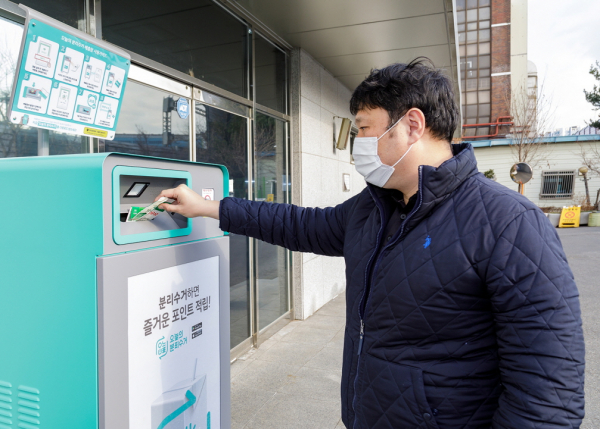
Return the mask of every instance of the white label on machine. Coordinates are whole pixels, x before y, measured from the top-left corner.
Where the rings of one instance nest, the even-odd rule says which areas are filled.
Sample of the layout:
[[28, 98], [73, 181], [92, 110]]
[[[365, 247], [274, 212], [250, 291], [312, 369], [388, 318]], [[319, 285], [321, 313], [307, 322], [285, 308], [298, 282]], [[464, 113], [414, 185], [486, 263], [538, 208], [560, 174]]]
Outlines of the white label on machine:
[[206, 200], [214, 200], [215, 198], [215, 192], [213, 188], [203, 188], [202, 191], [202, 198], [204, 198]]
[[167, 429], [171, 428], [220, 429], [219, 305], [219, 256], [209, 258], [128, 278], [129, 398], [129, 428]]

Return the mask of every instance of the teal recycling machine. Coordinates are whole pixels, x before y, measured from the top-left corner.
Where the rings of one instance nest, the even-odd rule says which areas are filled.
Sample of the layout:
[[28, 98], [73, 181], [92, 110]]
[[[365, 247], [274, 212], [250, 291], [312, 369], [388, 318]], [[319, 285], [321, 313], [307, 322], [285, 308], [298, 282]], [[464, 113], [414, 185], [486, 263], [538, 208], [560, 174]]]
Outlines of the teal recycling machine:
[[161, 211], [154, 220], [131, 222], [126, 218], [131, 208], [149, 206], [162, 190], [186, 184], [207, 199], [219, 199], [228, 194], [228, 171], [222, 166], [111, 153], [6, 159], [0, 160], [0, 193], [5, 205], [0, 211], [0, 414], [0, 429], [94, 429], [230, 429], [229, 258], [229, 239], [219, 228], [217, 219], [189, 218]]

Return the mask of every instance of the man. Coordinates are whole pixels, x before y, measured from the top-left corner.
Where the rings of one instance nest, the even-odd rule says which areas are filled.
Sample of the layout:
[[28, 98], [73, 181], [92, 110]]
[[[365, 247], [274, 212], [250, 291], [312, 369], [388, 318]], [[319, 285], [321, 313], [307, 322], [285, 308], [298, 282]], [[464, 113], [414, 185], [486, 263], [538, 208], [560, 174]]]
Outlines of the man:
[[221, 229], [250, 236], [293, 250], [346, 258], [347, 311], [342, 380], [342, 418], [347, 428], [577, 428], [583, 417], [584, 348], [577, 289], [555, 230], [538, 208], [518, 193], [487, 179], [478, 172], [472, 147], [467, 144], [451, 145], [459, 114], [448, 77], [419, 60], [372, 71], [354, 92], [350, 104], [359, 130], [353, 153], [357, 169], [369, 182], [363, 192], [334, 208], [316, 209], [227, 198], [219, 202], [207, 202], [184, 186], [161, 192], [165, 196], [177, 199], [177, 204], [163, 208], [189, 216], [209, 216], [220, 220]]

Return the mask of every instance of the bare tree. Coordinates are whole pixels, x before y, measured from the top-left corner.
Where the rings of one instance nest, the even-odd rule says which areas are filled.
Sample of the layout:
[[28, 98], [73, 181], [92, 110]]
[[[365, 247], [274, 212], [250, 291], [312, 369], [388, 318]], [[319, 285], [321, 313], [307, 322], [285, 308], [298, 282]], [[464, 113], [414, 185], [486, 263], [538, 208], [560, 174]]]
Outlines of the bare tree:
[[[587, 167], [588, 171], [583, 178], [586, 184], [586, 194], [588, 193], [587, 188], [589, 179], [594, 176], [600, 176], [600, 146], [593, 143], [587, 145], [581, 142], [579, 143], [580, 153], [580, 158], [583, 166]], [[596, 202], [593, 208], [597, 209], [598, 202], [600, 198], [600, 188], [596, 192]], [[588, 199], [587, 203], [590, 203], [588, 194], [587, 199]], [[592, 195], [593, 197], [593, 190]]]
[[135, 142], [138, 149], [137, 153], [148, 156], [154, 155], [150, 143], [150, 139], [151, 135], [144, 130], [143, 126], [136, 124], [135, 126], [137, 130], [137, 134], [135, 137]]
[[9, 101], [16, 67], [16, 60], [10, 48], [9, 50], [6, 41], [4, 46], [0, 51], [0, 157], [4, 158], [17, 156], [18, 152], [18, 148], [19, 134], [22, 128], [21, 124], [14, 124], [9, 120], [8, 115], [10, 111]]
[[595, 175], [600, 176], [600, 146], [595, 144], [586, 145], [583, 143], [579, 143], [580, 151], [580, 158], [584, 166], [587, 167], [591, 175]]
[[543, 137], [551, 127], [554, 110], [551, 99], [544, 93], [544, 83], [538, 89], [537, 85], [530, 88], [520, 87], [505, 91], [506, 102], [510, 107], [510, 114], [513, 123], [509, 137], [514, 160], [518, 163], [527, 163], [533, 169], [543, 162], [547, 151], [547, 144]]

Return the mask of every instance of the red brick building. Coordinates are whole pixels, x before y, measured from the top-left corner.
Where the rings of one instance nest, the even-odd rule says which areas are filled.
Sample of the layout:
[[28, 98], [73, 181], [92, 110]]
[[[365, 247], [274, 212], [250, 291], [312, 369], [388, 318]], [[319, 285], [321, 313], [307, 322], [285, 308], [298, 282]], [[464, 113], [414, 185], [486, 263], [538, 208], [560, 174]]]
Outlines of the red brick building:
[[457, 28], [459, 44], [461, 89], [463, 128], [463, 138], [469, 139], [503, 137], [509, 132], [509, 126], [491, 125], [500, 122], [510, 122], [510, 99], [513, 92], [527, 88], [527, 0], [457, 0]]

